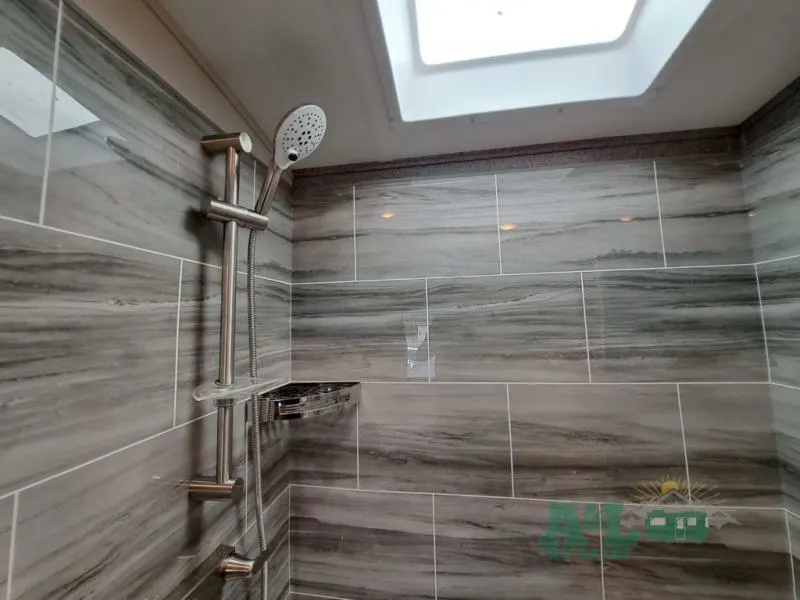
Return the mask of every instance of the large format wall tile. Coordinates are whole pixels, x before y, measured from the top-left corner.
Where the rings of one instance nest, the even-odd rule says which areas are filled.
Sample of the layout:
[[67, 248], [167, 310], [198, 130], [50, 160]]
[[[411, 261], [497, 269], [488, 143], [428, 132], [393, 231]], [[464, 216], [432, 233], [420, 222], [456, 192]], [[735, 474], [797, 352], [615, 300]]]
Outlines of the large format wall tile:
[[795, 123], [792, 127], [788, 127], [781, 134], [762, 141], [745, 152], [743, 160], [743, 178], [746, 201], [753, 216], [749, 219], [755, 260], [763, 260], [800, 255], [800, 246], [796, 233], [796, 225], [800, 220], [800, 142], [800, 123]]
[[739, 264], [752, 262], [748, 211], [745, 204], [739, 164], [735, 157], [708, 158], [704, 157], [658, 159], [656, 163], [667, 264], [671, 266], [694, 265]]
[[111, 42], [66, 2], [64, 7], [57, 85], [99, 119], [85, 126], [57, 132], [53, 135], [45, 214], [45, 224], [188, 258], [219, 263], [221, 228], [198, 214], [210, 188], [222, 189], [223, 182], [218, 172], [223, 156], [211, 160], [204, 156], [199, 141], [201, 136], [218, 131], [215, 127], [133, 57]]
[[504, 174], [497, 176], [500, 222], [515, 229], [501, 232], [503, 272], [510, 273], [631, 267], [662, 266], [663, 260], [653, 162], [646, 161], [629, 163], [605, 163]]
[[686, 474], [679, 408], [675, 385], [510, 385], [509, 391], [514, 462], [515, 490], [517, 496], [593, 501], [626, 501], [635, 495], [651, 502], [660, 499], [646, 497], [653, 484], [663, 478], [685, 481]]
[[771, 384], [769, 392], [772, 404], [777, 451], [780, 468], [781, 489], [783, 494], [784, 506], [800, 516], [800, 389]]
[[451, 279], [429, 281], [429, 311], [431, 335], [431, 373], [433, 378], [442, 381], [541, 381], [580, 382], [588, 380], [585, 338], [580, 279], [579, 274], [556, 274], [550, 275]]
[[14, 499], [12, 495], [0, 501], [0, 597], [5, 597], [8, 588], [6, 588], [8, 575], [7, 571], [11, 540], [11, 535], [13, 515], [13, 509]]
[[[68, 600], [87, 597], [133, 599], [163, 597], [213, 551], [220, 543], [233, 541], [245, 531], [243, 504], [215, 503], [198, 503], [190, 501], [183, 482], [195, 475], [212, 473], [214, 464], [216, 418], [206, 417], [25, 491], [21, 494], [12, 599], [17, 600]], [[236, 436], [235, 464], [242, 464], [242, 436]], [[240, 407], [237, 419], [243, 418]]]
[[0, 441], [3, 457], [0, 494], [171, 427], [174, 398], [175, 336], [179, 261], [28, 226], [3, 221], [0, 225], [0, 352], [2, 367]]
[[789, 527], [789, 536], [792, 555], [791, 558], [793, 567], [795, 590], [800, 589], [800, 519], [794, 514], [788, 512], [787, 516]]
[[[47, 132], [50, 119], [51, 93], [34, 101], [24, 96], [30, 93], [25, 85], [15, 85], [6, 84], [0, 92], [0, 97], [4, 106], [8, 107], [0, 121], [0, 214], [36, 222], [39, 216], [42, 183], [45, 167]], [[46, 0], [1, 0], [0, 5], [0, 54], [5, 55], [3, 61], [7, 66], [11, 59], [27, 64], [27, 68], [38, 72], [47, 87], [52, 76], [57, 15], [57, 5]], [[27, 116], [17, 121], [6, 120], [17, 103], [25, 103]], [[28, 130], [22, 128], [23, 123]]]
[[293, 282], [353, 280], [355, 277], [354, 215], [353, 185], [315, 187], [311, 183], [296, 189], [293, 199], [294, 215], [292, 239]]
[[365, 282], [317, 285], [300, 285], [293, 287], [292, 308], [292, 372], [294, 380], [331, 380], [335, 381], [427, 379], [427, 360], [428, 356], [424, 281], [402, 281], [398, 282]]
[[499, 273], [498, 227], [494, 176], [469, 176], [449, 179], [416, 180], [356, 185], [357, 277], [363, 279], [490, 274]]
[[558, 507], [582, 518], [585, 509], [594, 513], [594, 524], [586, 527], [586, 535], [570, 530], [570, 536], [560, 537], [552, 528], [560, 522], [559, 510], [551, 513], [552, 504], [522, 500], [435, 496], [437, 589], [440, 600], [483, 600], [489, 598], [501, 598], [511, 600], [526, 600], [532, 598], [568, 598], [576, 600], [602, 600], [598, 509], [596, 505], [569, 504]]
[[[178, 424], [205, 414], [215, 409], [213, 401], [194, 402], [192, 392], [198, 385], [211, 383], [218, 379], [221, 276], [221, 268], [185, 262], [183, 266], [181, 293], [176, 417]], [[255, 289], [256, 327], [259, 377], [276, 385], [289, 381], [289, 288], [287, 284], [256, 278]], [[249, 372], [246, 277], [239, 273], [237, 284], [239, 291], [237, 295], [236, 333], [236, 378], [246, 378]]]
[[728, 267], [608, 272], [584, 274], [587, 321], [593, 381], [765, 381], [767, 377], [758, 297], [753, 267]]
[[800, 314], [800, 259], [789, 259], [759, 265], [757, 266], [762, 302], [765, 332], [768, 350], [772, 381], [793, 385], [800, 386], [800, 325], [798, 321]]
[[680, 388], [692, 499], [701, 503], [711, 497], [717, 502], [735, 505], [781, 506], [780, 483], [773, 417], [768, 385], [693, 385], [681, 384]]
[[725, 511], [715, 508], [696, 507], [675, 509], [627, 505], [623, 507], [606, 505], [603, 514], [603, 535], [605, 600], [625, 600], [683, 598], [702, 600], [789, 600], [793, 597], [790, 564], [787, 555], [786, 527], [783, 510], [751, 510]]
[[359, 600], [387, 600], [395, 598], [418, 600], [434, 598], [434, 555], [432, 499], [429, 495], [398, 494], [349, 491], [293, 486], [291, 490], [291, 539], [293, 591]]
[[461, 493], [500, 496], [511, 496], [510, 450], [506, 390], [504, 385], [410, 384], [364, 384], [359, 412], [360, 486], [364, 489]]
[[353, 407], [333, 414], [291, 422], [291, 438], [292, 482], [345, 488], [356, 488], [358, 484], [357, 475], [358, 456], [357, 451], [358, 429], [358, 412], [361, 407]]

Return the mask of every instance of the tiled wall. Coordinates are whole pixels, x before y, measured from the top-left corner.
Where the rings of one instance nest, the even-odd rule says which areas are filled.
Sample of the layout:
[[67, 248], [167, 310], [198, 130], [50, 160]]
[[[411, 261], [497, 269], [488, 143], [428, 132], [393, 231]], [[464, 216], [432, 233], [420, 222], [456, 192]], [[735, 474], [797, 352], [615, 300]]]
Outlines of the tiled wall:
[[[743, 159], [746, 200], [751, 214], [752, 239], [762, 296], [765, 332], [769, 356], [771, 393], [774, 409], [778, 451], [780, 457], [782, 486], [789, 514], [794, 554], [800, 556], [800, 427], [800, 336], [797, 324], [800, 317], [800, 234], [800, 97], [800, 80], [798, 80], [747, 121], [743, 128]], [[795, 570], [800, 573], [800, 563]]]
[[[193, 403], [190, 390], [215, 376], [218, 339], [221, 229], [197, 214], [205, 197], [223, 191], [222, 163], [204, 157], [197, 140], [218, 129], [70, 6], [49, 0], [0, 0], [0, 51], [42, 75], [49, 90], [55, 74], [56, 102], [63, 106], [66, 93], [98, 119], [88, 125], [64, 129], [60, 110], [51, 123], [52, 92], [28, 98], [20, 85], [0, 89], [4, 107], [27, 105], [28, 112], [0, 115], [0, 443], [0, 598], [19, 600], [163, 598], [200, 565], [218, 545], [241, 539], [253, 522], [253, 497], [236, 505], [191, 503], [181, 482], [214, 469], [216, 421], [212, 406]], [[279, 383], [289, 378], [289, 317], [291, 258], [291, 209], [284, 194], [272, 216], [272, 232], [261, 236], [257, 288], [262, 372]], [[287, 439], [274, 434], [266, 470], [269, 510], [288, 521], [288, 492]], [[242, 166], [242, 201], [252, 203], [264, 169], [250, 162]], [[237, 472], [245, 474], [245, 409], [237, 407]], [[245, 313], [240, 311], [239, 364], [246, 367]], [[22, 117], [42, 135], [30, 135], [13, 123]], [[277, 557], [269, 568], [280, 571], [286, 559]]]
[[[363, 398], [357, 412], [293, 428], [291, 442], [294, 468], [291, 504], [291, 579], [296, 600], [314, 595], [352, 600], [384, 598], [570, 598], [614, 600], [663, 597], [793, 599], [793, 582], [775, 439], [759, 288], [750, 243], [751, 208], [746, 204], [738, 153], [714, 143], [684, 151], [674, 143], [651, 143], [622, 151], [610, 148], [531, 158], [530, 166], [458, 163], [429, 169], [296, 175], [292, 308], [292, 379], [363, 381]], [[645, 526], [647, 513], [666, 500], [712, 524], [706, 540], [679, 539], [682, 532], [668, 514], [666, 537]]]

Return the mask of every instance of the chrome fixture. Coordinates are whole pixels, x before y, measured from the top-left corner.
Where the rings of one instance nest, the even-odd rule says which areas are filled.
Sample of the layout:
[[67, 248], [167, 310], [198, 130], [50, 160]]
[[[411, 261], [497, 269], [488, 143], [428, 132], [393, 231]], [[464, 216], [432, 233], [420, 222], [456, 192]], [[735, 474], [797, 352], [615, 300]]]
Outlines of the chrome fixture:
[[361, 399], [361, 383], [349, 382], [338, 383], [292, 383], [259, 395], [259, 400], [271, 403], [274, 416], [272, 420], [280, 420], [301, 419], [319, 416], [323, 416], [348, 409], [356, 405]]
[[[211, 200], [206, 207], [206, 217], [224, 223], [219, 375], [216, 382], [203, 384], [194, 390], [193, 396], [197, 401], [214, 399], [218, 410], [216, 472], [214, 477], [199, 477], [187, 484], [191, 497], [198, 500], [238, 500], [244, 491], [243, 480], [231, 478], [233, 426], [233, 409], [237, 400], [249, 398], [257, 527], [260, 551], [259, 558], [251, 559], [237, 555], [230, 546], [221, 547], [222, 558], [218, 565], [218, 571], [226, 580], [252, 576], [263, 569], [267, 545], [265, 532], [262, 481], [261, 432], [261, 403], [257, 396], [273, 382], [259, 380], [257, 372], [257, 350], [255, 304], [255, 281], [256, 233], [268, 227], [267, 216], [283, 172], [313, 152], [321, 143], [327, 124], [325, 114], [317, 105], [302, 105], [289, 112], [281, 121], [276, 131], [274, 148], [268, 174], [253, 210], [238, 205], [239, 152], [251, 152], [252, 144], [247, 133], [222, 134], [204, 137], [200, 143], [207, 154], [213, 155], [225, 153], [226, 161], [224, 201]], [[234, 372], [237, 255], [238, 247], [238, 230], [240, 226], [251, 229], [248, 244], [247, 279], [249, 378], [236, 382]], [[270, 421], [283, 416], [281, 403], [268, 403], [264, 421]], [[266, 577], [262, 581], [262, 594], [266, 593]]]

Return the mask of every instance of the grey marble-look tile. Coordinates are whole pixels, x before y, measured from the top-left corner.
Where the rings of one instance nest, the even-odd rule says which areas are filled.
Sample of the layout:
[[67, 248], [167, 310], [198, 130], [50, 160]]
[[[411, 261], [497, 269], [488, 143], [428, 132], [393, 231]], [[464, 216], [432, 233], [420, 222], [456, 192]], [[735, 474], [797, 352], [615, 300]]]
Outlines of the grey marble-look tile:
[[[214, 464], [216, 419], [210, 416], [166, 433], [25, 491], [21, 493], [12, 598], [16, 600], [71, 600], [77, 598], [113, 598], [123, 600], [164, 597], [222, 543], [231, 543], [245, 531], [243, 503], [198, 503], [190, 500], [182, 482], [196, 475], [212, 473]], [[233, 462], [240, 467], [243, 462], [242, 439], [237, 435]], [[237, 419], [242, 419], [242, 407], [237, 407]]]
[[293, 282], [299, 282], [351, 280], [355, 278], [354, 211], [353, 185], [319, 186], [307, 184], [296, 189], [292, 199], [294, 209], [292, 238]]
[[787, 600], [792, 598], [792, 586], [784, 511], [746, 509], [733, 511], [695, 506], [688, 508], [605, 505], [603, 509], [603, 533], [605, 600], [666, 600], [677, 597], [701, 600]]
[[[4, 55], [3, 63], [9, 67], [13, 59], [19, 66], [18, 77], [27, 70], [39, 74], [42, 85], [48, 91], [47, 95], [34, 100], [25, 96], [30, 93], [28, 86], [7, 83], [0, 92], [0, 97], [6, 109], [0, 121], [0, 214], [36, 222], [39, 216], [41, 192], [45, 166], [47, 135], [50, 121], [51, 85], [57, 16], [57, 5], [46, 0], [1, 0], [0, 5], [0, 54]], [[25, 104], [25, 115], [20, 114], [12, 107]]]
[[584, 273], [586, 308], [592, 376], [594, 382], [645, 381], [765, 381], [767, 377], [762, 329], [753, 267], [725, 267]]
[[498, 496], [512, 496], [510, 450], [506, 390], [504, 385], [430, 384], [374, 384], [363, 384], [359, 418], [360, 487], [364, 489], [474, 494]]
[[603, 163], [503, 174], [497, 176], [502, 248], [503, 273], [512, 273], [631, 267], [662, 266], [663, 262], [655, 181], [652, 160], [624, 163]]
[[292, 482], [305, 484], [347, 488], [357, 488], [357, 465], [358, 413], [361, 407], [353, 407], [333, 414], [290, 422], [291, 438]]
[[216, 128], [167, 85], [66, 3], [64, 7], [57, 84], [99, 120], [87, 125], [57, 132], [53, 135], [45, 215], [46, 224], [188, 258], [219, 263], [221, 228], [198, 214], [205, 199], [223, 187], [223, 180], [215, 171], [224, 159], [220, 156], [212, 160], [203, 153], [199, 141], [203, 135], [217, 132]]
[[796, 386], [800, 386], [800, 327], [797, 322], [800, 315], [800, 259], [788, 259], [759, 265], [757, 269], [761, 294], [764, 322], [772, 381]]
[[581, 382], [588, 381], [588, 371], [580, 278], [579, 274], [554, 274], [434, 280], [428, 282], [429, 299], [431, 378], [442, 381], [482, 381]]
[[449, 179], [427, 179], [356, 185], [356, 245], [358, 278], [363, 279], [496, 274], [500, 272], [494, 176], [469, 176]]
[[[286, 491], [291, 481], [291, 460], [290, 431], [288, 425], [284, 420], [267, 424], [263, 424], [261, 429], [262, 443], [262, 489], [263, 507], [267, 509], [279, 500]], [[255, 522], [256, 506], [256, 492], [253, 474], [254, 470], [251, 432], [249, 427], [246, 438], [248, 442], [248, 458], [246, 479], [248, 490], [247, 506], [248, 514], [248, 524]], [[248, 426], [251, 421], [248, 413]]]
[[780, 466], [780, 477], [784, 506], [796, 514], [800, 515], [800, 389], [786, 387], [778, 385], [771, 385], [769, 390], [772, 406], [778, 459]]
[[[435, 497], [436, 557], [438, 598], [445, 600], [483, 600], [489, 598], [524, 600], [532, 598], [568, 598], [576, 600], [602, 600], [599, 511], [597, 505], [568, 504], [561, 505], [523, 500], [437, 496]], [[585, 523], [585, 531], [562, 538], [558, 526], [563, 521], [563, 510]]]
[[427, 379], [428, 348], [424, 281], [406, 281], [366, 282], [294, 286], [292, 292], [292, 376], [295, 381], [339, 381]]
[[432, 497], [428, 495], [399, 494], [351, 491], [293, 486], [291, 490], [291, 520], [292, 590], [300, 593], [319, 594], [355, 600], [386, 600], [398, 598], [413, 600], [434, 598], [434, 559]]
[[658, 185], [667, 260], [669, 266], [733, 264], [751, 263], [752, 257], [748, 211], [745, 202], [738, 156], [716, 157], [669, 158], [656, 160]]
[[800, 139], [800, 126], [795, 125], [777, 136], [764, 140], [746, 151], [743, 157], [743, 179], [746, 201], [752, 216], [749, 220], [754, 256], [757, 261], [799, 255], [800, 245], [797, 240], [796, 223], [800, 221]]
[[7, 591], [8, 565], [11, 541], [11, 533], [13, 525], [13, 513], [14, 497], [10, 496], [0, 501], [0, 597], [5, 597]]
[[[212, 401], [197, 402], [192, 399], [192, 391], [199, 385], [216, 381], [218, 376], [221, 276], [220, 268], [184, 262], [181, 292], [178, 367], [177, 408], [177, 422], [181, 423], [212, 411], [215, 407]], [[274, 381], [275, 385], [289, 380], [289, 287], [285, 284], [256, 278], [255, 290], [256, 322], [259, 374], [260, 378]], [[249, 375], [246, 277], [240, 273], [237, 280], [236, 349], [236, 378], [243, 378]]]
[[699, 385], [681, 384], [680, 389], [692, 500], [701, 503], [710, 500], [715, 503], [743, 506], [782, 506], [778, 460], [772, 410], [768, 384], [744, 385]]
[[73, 466], [172, 426], [179, 261], [16, 223], [0, 222], [0, 354], [1, 390], [0, 449], [4, 457], [0, 478], [0, 494]]
[[590, 501], [627, 501], [645, 494], [651, 483], [662, 478], [687, 480], [678, 401], [675, 385], [509, 385], [511, 425], [514, 457], [515, 492], [517, 496]]
[[788, 524], [789, 528], [789, 535], [792, 557], [792, 561], [794, 578], [795, 600], [797, 600], [797, 591], [800, 590], [800, 519], [794, 513], [787, 513]]
[[268, 600], [281, 600], [287, 597], [290, 589], [290, 552], [289, 548], [290, 538], [287, 525], [287, 533], [282, 537], [274, 551], [271, 555], [266, 566], [268, 575]]

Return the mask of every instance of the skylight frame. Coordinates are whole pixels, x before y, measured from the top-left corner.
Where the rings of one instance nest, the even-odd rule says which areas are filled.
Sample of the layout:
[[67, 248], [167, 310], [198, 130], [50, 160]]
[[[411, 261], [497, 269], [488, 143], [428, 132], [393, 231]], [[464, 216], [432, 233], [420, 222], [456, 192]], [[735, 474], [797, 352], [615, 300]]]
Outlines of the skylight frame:
[[[431, 9], [424, 9], [424, 4], [438, 3], [443, 4], [449, 0], [409, 0], [409, 9], [413, 17], [413, 33], [417, 59], [422, 66], [433, 69], [455, 67], [480, 61], [493, 61], [512, 60], [533, 55], [591, 50], [595, 48], [614, 45], [620, 43], [635, 25], [636, 19], [643, 0], [614, 0], [620, 3], [629, 2], [631, 7], [623, 13], [626, 17], [624, 24], [620, 29], [618, 20], [615, 25], [613, 36], [597, 36], [581, 41], [573, 41], [557, 43], [531, 44], [531, 40], [536, 38], [526, 32], [524, 42], [520, 42], [521, 31], [504, 32], [517, 35], [517, 44], [506, 41], [486, 40], [496, 49], [464, 54], [450, 48], [449, 52], [440, 50], [439, 54], [451, 54], [450, 58], [432, 60], [426, 54], [427, 40], [436, 31], [425, 31], [436, 28], [429, 24], [425, 27], [422, 20], [431, 17]], [[473, 22], [467, 33], [470, 35], [470, 44], [474, 49], [474, 41], [481, 38], [471, 33], [474, 27], [484, 27]], [[584, 2], [588, 5], [596, 5], [604, 0], [566, 0], [577, 3]], [[563, 6], [563, 0], [539, 0], [550, 2], [554, 6]], [[509, 47], [516, 44], [516, 49], [496, 50], [503, 45]], [[491, 9], [488, 7], [479, 7], [483, 12]], [[494, 0], [502, 6], [504, 0]], [[460, 40], [462, 45], [468, 43], [464, 40]], [[436, 39], [442, 39], [442, 35], [437, 35]], [[492, 0], [481, 0], [486, 3]]]

